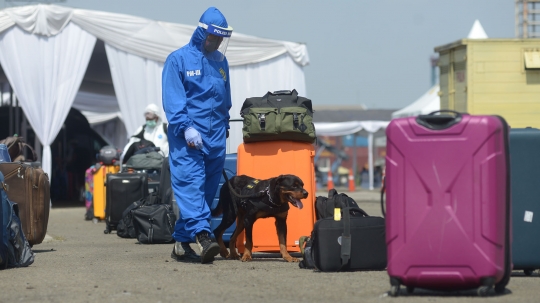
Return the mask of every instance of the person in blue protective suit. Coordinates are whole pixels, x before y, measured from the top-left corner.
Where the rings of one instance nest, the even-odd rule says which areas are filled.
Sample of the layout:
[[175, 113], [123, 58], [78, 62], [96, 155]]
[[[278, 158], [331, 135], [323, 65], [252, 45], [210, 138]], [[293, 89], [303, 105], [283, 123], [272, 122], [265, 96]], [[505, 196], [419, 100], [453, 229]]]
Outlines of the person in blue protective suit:
[[[210, 263], [219, 252], [219, 246], [210, 239], [210, 205], [216, 193], [224, 165], [229, 125], [229, 111], [232, 105], [230, 87], [229, 68], [225, 53], [232, 29], [218, 8], [210, 7], [202, 15], [189, 43], [169, 55], [164, 65], [162, 76], [163, 107], [169, 122], [168, 132], [169, 142], [169, 159], [171, 171], [171, 183], [180, 212], [173, 235], [176, 241], [171, 257], [179, 261]], [[188, 244], [194, 242], [200, 247], [200, 257]]]

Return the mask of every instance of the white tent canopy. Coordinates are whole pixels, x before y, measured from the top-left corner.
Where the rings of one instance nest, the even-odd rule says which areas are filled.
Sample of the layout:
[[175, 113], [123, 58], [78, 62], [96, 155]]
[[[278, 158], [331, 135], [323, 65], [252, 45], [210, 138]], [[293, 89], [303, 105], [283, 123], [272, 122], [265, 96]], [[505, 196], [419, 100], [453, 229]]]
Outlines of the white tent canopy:
[[475, 20], [471, 29], [467, 37], [469, 39], [487, 39], [488, 37], [484, 29], [479, 20]]
[[389, 123], [388, 121], [348, 121], [346, 122], [340, 122], [330, 123], [324, 122], [314, 123], [317, 135], [320, 136], [342, 136], [354, 134], [363, 131], [368, 132], [368, 155], [369, 177], [369, 187], [372, 191], [374, 185], [373, 182], [374, 174], [373, 176], [374, 169], [373, 150], [374, 146], [373, 137], [376, 132], [386, 128]]
[[[149, 103], [161, 104], [161, 73], [167, 54], [188, 43], [195, 28], [191, 26], [157, 21], [127, 15], [40, 4], [0, 10], [0, 64], [17, 97], [29, 122], [43, 146], [42, 166], [50, 176], [51, 170], [51, 156], [50, 145], [57, 135], [72, 105], [81, 110], [96, 123], [118, 118], [122, 120], [129, 135], [144, 122], [142, 111]], [[242, 102], [248, 97], [263, 95], [268, 91], [294, 88], [302, 95], [307, 96], [303, 67], [309, 63], [307, 48], [303, 44], [265, 39], [234, 33], [228, 46], [227, 57], [231, 67], [230, 74], [233, 105], [230, 118], [238, 118]], [[242, 140], [241, 125], [232, 123], [228, 150], [234, 150]], [[99, 95], [83, 95], [81, 91]], [[105, 78], [103, 71], [108, 64]]]
[[314, 123], [317, 135], [326, 136], [343, 136], [357, 133], [363, 130], [367, 131], [369, 133], [374, 133], [381, 129], [385, 129], [389, 122], [385, 121], [349, 121], [345, 122], [334, 122], [330, 123], [326, 122], [322, 122]]
[[438, 94], [439, 92], [439, 85], [434, 85], [423, 95], [413, 103], [397, 111], [392, 113], [392, 118], [415, 116], [422, 114], [426, 114], [430, 113], [434, 111], [440, 110], [440, 98]]

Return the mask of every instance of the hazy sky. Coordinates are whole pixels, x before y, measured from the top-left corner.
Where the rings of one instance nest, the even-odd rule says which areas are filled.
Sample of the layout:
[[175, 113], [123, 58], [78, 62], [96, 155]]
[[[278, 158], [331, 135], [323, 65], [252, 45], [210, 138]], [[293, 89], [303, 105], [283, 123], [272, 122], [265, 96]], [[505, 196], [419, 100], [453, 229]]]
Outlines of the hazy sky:
[[[434, 55], [434, 47], [458, 40], [467, 36], [475, 20], [479, 20], [490, 38], [514, 38], [514, 0], [282, 0], [224, 0], [220, 1], [200, 0], [187, 1], [177, 0], [66, 0], [62, 1], [47, 1], [66, 6], [134, 15], [156, 20], [194, 25], [208, 6], [215, 6], [220, 9], [236, 32], [272, 39], [306, 43], [311, 63], [305, 67], [307, 94], [313, 101], [314, 105], [340, 105], [363, 104], [372, 109], [379, 108], [399, 109], [413, 102], [430, 88], [431, 82], [430, 56]], [[0, 8], [36, 3], [40, 1], [0, 0]]]

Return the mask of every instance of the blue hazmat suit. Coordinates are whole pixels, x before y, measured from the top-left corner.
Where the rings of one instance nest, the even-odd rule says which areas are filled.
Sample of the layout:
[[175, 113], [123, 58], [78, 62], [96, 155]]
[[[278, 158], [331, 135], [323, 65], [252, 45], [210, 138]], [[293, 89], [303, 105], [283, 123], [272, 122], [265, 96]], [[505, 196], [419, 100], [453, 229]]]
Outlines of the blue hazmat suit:
[[[205, 29], [199, 26], [195, 30], [188, 44], [170, 54], [165, 62], [162, 75], [162, 102], [168, 122], [169, 154], [172, 186], [176, 200], [180, 210], [180, 216], [176, 223], [173, 238], [178, 242], [194, 242], [195, 236], [202, 231], [211, 232], [210, 223], [211, 211], [209, 207], [216, 193], [224, 165], [226, 150], [226, 133], [229, 128], [229, 111], [232, 106], [229, 77], [229, 67], [226, 58], [221, 62], [210, 60], [200, 51], [207, 36]], [[201, 16], [200, 22], [228, 28], [227, 21], [218, 9], [211, 7]], [[183, 132], [190, 127], [194, 128], [201, 134], [203, 146], [200, 150], [188, 146]]]

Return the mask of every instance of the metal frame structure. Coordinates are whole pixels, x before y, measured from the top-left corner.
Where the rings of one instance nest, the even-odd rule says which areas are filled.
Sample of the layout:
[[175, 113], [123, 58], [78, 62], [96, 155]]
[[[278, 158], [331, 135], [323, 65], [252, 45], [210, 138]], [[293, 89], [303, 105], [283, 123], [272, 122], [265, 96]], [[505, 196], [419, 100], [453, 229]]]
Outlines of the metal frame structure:
[[515, 0], [515, 37], [524, 39], [531, 38], [540, 38], [540, 0]]

